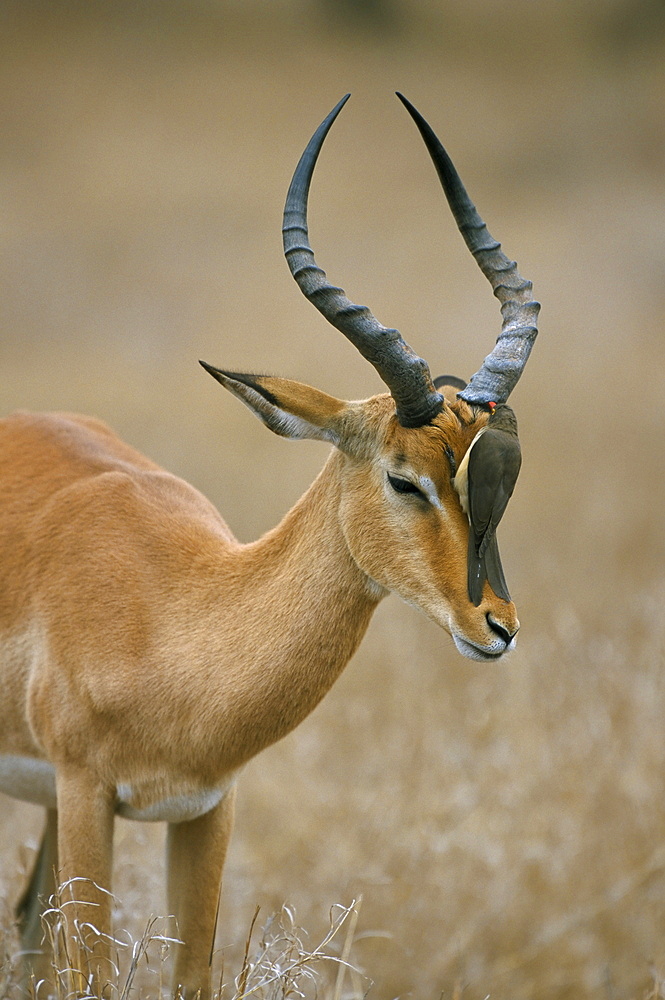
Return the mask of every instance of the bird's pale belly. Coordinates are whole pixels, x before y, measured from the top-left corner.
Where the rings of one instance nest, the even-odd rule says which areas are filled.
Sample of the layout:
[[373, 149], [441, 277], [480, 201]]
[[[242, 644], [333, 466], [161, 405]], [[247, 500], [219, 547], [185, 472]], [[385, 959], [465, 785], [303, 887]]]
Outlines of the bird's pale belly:
[[[185, 788], [174, 790], [173, 794], [148, 794], [145, 788], [139, 790], [129, 783], [118, 783], [116, 790], [116, 812], [125, 818], [142, 821], [185, 822], [196, 818], [208, 812], [218, 804], [230, 790], [235, 781], [235, 774], [216, 787]], [[10, 755], [0, 755], [0, 791], [12, 797], [52, 809], [57, 808], [56, 797], [55, 769], [49, 762], [33, 758]]]

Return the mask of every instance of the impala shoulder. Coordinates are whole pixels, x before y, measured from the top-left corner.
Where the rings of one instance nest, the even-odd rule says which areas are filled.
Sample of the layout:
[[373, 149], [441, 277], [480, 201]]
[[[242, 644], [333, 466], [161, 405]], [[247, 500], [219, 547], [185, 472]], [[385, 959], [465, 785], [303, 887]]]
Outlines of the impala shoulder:
[[162, 516], [166, 517], [173, 523], [177, 523], [223, 535], [226, 540], [238, 543], [214, 504], [195, 487], [182, 478], [162, 470], [145, 472], [134, 478], [134, 482], [140, 495], [158, 508]]
[[78, 481], [62, 490], [51, 506], [50, 520], [62, 520], [62, 529], [75, 534], [87, 530], [90, 539], [109, 539], [117, 536], [125, 542], [132, 537], [141, 548], [151, 544], [175, 549], [186, 538], [188, 548], [197, 544], [204, 545], [211, 536], [230, 543], [238, 544], [218, 510], [199, 490], [181, 478], [158, 468], [144, 469], [118, 464]]

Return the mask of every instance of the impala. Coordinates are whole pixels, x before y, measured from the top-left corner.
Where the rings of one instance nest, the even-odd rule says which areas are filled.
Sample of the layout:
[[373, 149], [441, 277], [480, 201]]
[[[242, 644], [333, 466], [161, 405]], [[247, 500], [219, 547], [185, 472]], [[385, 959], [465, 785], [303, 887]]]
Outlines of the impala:
[[18, 907], [22, 943], [35, 976], [48, 972], [39, 914], [58, 882], [67, 886], [75, 992], [106, 995], [109, 956], [111, 863], [114, 815], [168, 823], [168, 903], [181, 937], [174, 962], [174, 983], [185, 997], [210, 997], [210, 959], [225, 854], [232, 826], [236, 780], [245, 762], [297, 726], [327, 692], [356, 649], [381, 598], [394, 591], [449, 632], [462, 655], [491, 662], [513, 648], [519, 624], [513, 602], [497, 596], [486, 582], [478, 606], [469, 599], [466, 573], [468, 522], [455, 486], [455, 475], [477, 433], [487, 424], [491, 402], [505, 402], [523, 369], [536, 334], [537, 302], [478, 215], [442, 145], [416, 110], [402, 98], [422, 134], [463, 237], [501, 302], [504, 323], [498, 342], [468, 385], [454, 377], [435, 379], [396, 330], [383, 327], [366, 308], [351, 303], [316, 264], [307, 236], [307, 199], [312, 173], [325, 136], [345, 102], [345, 97], [316, 130], [296, 169], [286, 200], [283, 231], [286, 259], [303, 293], [375, 368], [390, 392], [350, 403], [291, 380], [204, 367], [279, 436], [325, 440], [334, 447], [319, 476], [277, 527], [252, 544], [239, 544], [213, 506], [195, 489], [139, 454], [95, 419], [63, 414], [16, 414], [0, 422], [0, 654], [1, 658], [0, 791], [46, 807], [46, 829], [29, 884]]

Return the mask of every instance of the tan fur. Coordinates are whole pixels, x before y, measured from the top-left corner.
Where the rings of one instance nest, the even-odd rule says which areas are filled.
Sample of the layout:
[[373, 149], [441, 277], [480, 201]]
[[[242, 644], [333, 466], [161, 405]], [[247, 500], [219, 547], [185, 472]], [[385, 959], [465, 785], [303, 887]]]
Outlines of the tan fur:
[[[467, 597], [466, 558], [468, 525], [453, 484], [446, 446], [461, 461], [482, 421], [462, 402], [445, 407], [431, 426], [408, 430], [397, 424], [389, 395], [349, 404], [286, 379], [256, 379], [278, 402], [253, 404], [244, 385], [228, 385], [263, 418], [284, 417], [293, 436], [320, 436], [321, 427], [338, 445], [311, 487], [277, 527], [253, 544], [239, 544], [213, 506], [191, 486], [166, 472], [123, 443], [101, 423], [77, 416], [18, 414], [0, 422], [0, 789], [53, 806], [46, 792], [35, 792], [46, 760], [54, 767], [58, 810], [57, 852], [60, 879], [84, 878], [110, 889], [113, 813], [151, 818], [150, 811], [169, 820], [169, 907], [176, 914], [184, 944], [176, 957], [175, 978], [186, 996], [209, 995], [208, 962], [224, 856], [231, 830], [235, 779], [244, 762], [297, 726], [323, 697], [358, 646], [379, 599], [392, 589], [482, 656], [494, 657], [506, 648], [488, 622], [488, 614], [512, 636], [518, 628], [514, 606], [499, 600], [486, 585], [483, 603], [476, 609]], [[436, 504], [394, 493], [386, 473], [433, 482]], [[73, 883], [73, 897], [102, 904], [99, 910], [78, 909], [104, 931], [110, 926], [109, 906], [91, 884]], [[37, 948], [34, 894], [47, 891], [47, 874], [33, 879], [23, 942]], [[98, 943], [90, 965], [97, 989], [105, 979], [107, 949]], [[55, 856], [55, 821], [46, 828], [45, 856]]]

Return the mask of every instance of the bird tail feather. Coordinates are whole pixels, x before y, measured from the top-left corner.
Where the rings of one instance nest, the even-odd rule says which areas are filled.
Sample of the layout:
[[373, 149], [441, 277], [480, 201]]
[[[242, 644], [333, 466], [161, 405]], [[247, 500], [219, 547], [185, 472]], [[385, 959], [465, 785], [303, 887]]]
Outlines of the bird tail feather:
[[467, 564], [468, 574], [468, 591], [470, 600], [476, 607], [480, 605], [482, 598], [482, 593], [484, 584], [486, 577], [485, 562], [485, 558], [479, 557], [475, 543], [474, 532], [470, 526], [469, 534]]
[[484, 555], [484, 559], [488, 581], [494, 592], [497, 596], [507, 602], [511, 600], [504, 574], [501, 562], [496, 535], [493, 535], [488, 545]]

